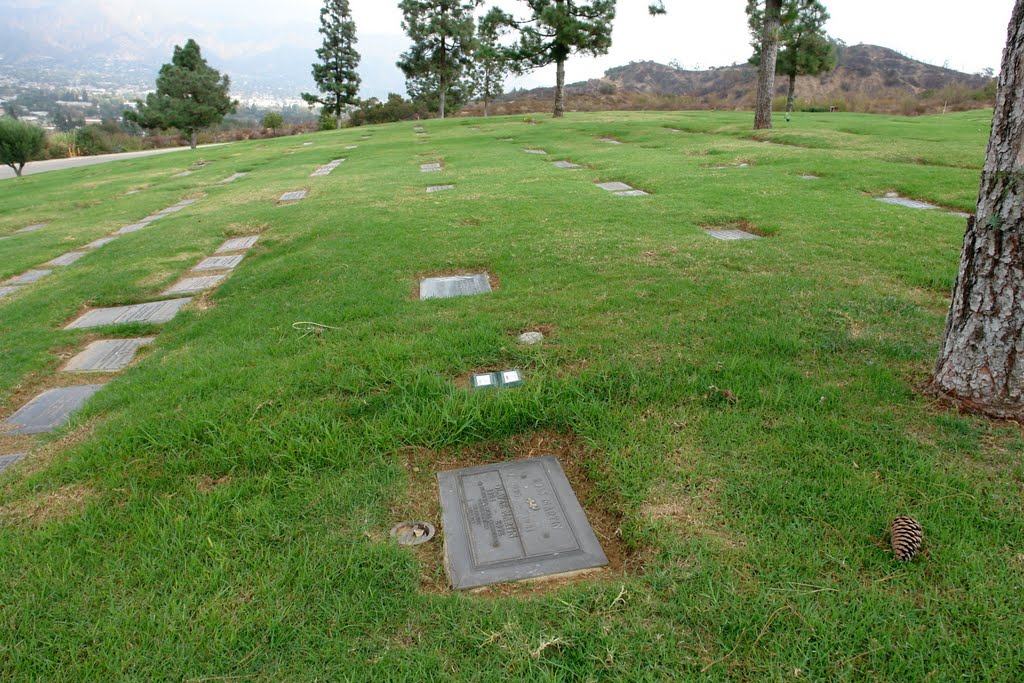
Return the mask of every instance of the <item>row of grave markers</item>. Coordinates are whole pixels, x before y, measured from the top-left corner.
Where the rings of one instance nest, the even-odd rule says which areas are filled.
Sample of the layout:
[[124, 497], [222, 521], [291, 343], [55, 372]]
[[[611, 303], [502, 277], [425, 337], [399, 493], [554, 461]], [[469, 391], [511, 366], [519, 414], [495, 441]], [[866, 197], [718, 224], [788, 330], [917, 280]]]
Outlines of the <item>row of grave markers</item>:
[[[74, 412], [78, 411], [88, 399], [106, 385], [102, 383], [60, 387], [42, 392], [0, 424], [0, 435], [31, 435], [51, 432], [67, 423]], [[219, 285], [244, 258], [243, 252], [254, 247], [260, 236], [255, 235], [228, 239], [216, 250], [215, 255], [204, 259], [192, 269], [191, 273], [163, 292], [160, 296], [202, 292]], [[157, 301], [141, 304], [89, 310], [64, 328], [70, 330], [111, 326], [137, 322], [155, 324], [169, 322], [190, 301], [190, 297]], [[131, 363], [140, 349], [153, 343], [155, 336], [131, 339], [106, 339], [92, 342], [61, 369], [62, 373], [113, 373], [122, 371]], [[0, 472], [25, 457], [26, 452], [0, 456]]]
[[53, 273], [53, 268], [69, 266], [122, 236], [147, 228], [154, 222], [179, 211], [196, 202], [196, 199], [185, 199], [169, 207], [146, 217], [136, 223], [124, 226], [109, 236], [98, 239], [77, 249], [57, 257], [35, 269], [31, 269], [19, 275], [0, 283], [0, 300], [20, 291], [24, 286], [36, 283]]

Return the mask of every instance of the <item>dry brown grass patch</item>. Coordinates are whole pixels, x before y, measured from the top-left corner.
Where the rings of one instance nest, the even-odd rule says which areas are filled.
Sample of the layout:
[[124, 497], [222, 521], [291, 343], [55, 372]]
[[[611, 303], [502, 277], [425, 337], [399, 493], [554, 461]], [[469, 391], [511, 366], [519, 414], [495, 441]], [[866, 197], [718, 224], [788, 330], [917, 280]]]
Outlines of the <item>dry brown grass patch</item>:
[[677, 485], [664, 487], [651, 493], [649, 501], [640, 509], [641, 516], [655, 523], [665, 524], [682, 537], [691, 538], [708, 538], [728, 548], [736, 548], [742, 546], [741, 542], [725, 528], [723, 515], [718, 502], [719, 480], [706, 481], [697, 491], [682, 488]]
[[34, 495], [28, 498], [14, 501], [0, 508], [0, 518], [8, 519], [17, 524], [35, 526], [41, 526], [50, 522], [61, 521], [81, 513], [96, 494], [92, 489], [84, 485], [69, 485], [51, 492]]

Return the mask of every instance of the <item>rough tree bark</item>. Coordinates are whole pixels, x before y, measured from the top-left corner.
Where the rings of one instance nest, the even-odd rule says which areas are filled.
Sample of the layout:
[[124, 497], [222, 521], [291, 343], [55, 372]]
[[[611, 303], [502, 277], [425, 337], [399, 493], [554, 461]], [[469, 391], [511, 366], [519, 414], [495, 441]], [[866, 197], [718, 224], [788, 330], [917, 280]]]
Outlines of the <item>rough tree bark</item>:
[[556, 95], [553, 113], [553, 118], [560, 118], [564, 116], [565, 106], [565, 97], [564, 93], [565, 79], [565, 60], [560, 58], [557, 62], [556, 81]]
[[793, 113], [795, 102], [795, 97], [796, 73], [789, 73], [789, 82], [787, 102], [787, 113]]
[[781, 12], [782, 0], [767, 0], [764, 18], [764, 33], [762, 42], [755, 116], [755, 129], [770, 129], [772, 125], [772, 101], [775, 89], [775, 74], [781, 29]]
[[1000, 77], [991, 133], [975, 215], [969, 219], [943, 342], [931, 382], [932, 391], [968, 410], [999, 418], [1024, 419], [1024, 0], [1015, 1]]
[[192, 129], [190, 136], [190, 145], [192, 150], [195, 150], [197, 148], [198, 140], [198, 130]]

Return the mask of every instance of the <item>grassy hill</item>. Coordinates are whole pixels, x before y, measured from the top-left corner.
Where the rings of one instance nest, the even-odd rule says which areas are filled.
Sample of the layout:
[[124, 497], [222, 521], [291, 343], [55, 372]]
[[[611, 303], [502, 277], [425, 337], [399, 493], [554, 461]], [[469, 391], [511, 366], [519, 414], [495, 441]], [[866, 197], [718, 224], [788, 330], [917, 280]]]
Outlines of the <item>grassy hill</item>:
[[[312, 680], [1011, 680], [1024, 668], [1019, 597], [1024, 586], [1021, 430], [947, 412], [916, 393], [937, 352], [965, 223], [956, 211], [972, 211], [991, 115], [983, 112], [911, 119], [848, 114], [803, 115], [771, 132], [751, 133], [749, 114], [691, 112], [427, 121], [423, 137], [407, 123], [247, 143], [0, 181], [0, 282], [187, 198], [199, 201], [94, 251], [0, 302], [0, 416], [7, 417], [44, 388], [109, 381], [66, 428], [38, 439], [0, 434], [0, 454], [32, 448], [30, 456], [0, 475], [0, 678], [7, 680], [307, 681]], [[388, 540], [389, 528], [407, 518], [440, 523], [434, 475], [454, 467], [543, 454], [559, 456], [612, 562], [603, 573], [550, 584], [503, 585], [477, 594], [453, 593], [445, 586], [440, 539], [412, 551]], [[164, 325], [137, 324], [101, 330], [64, 330], [84, 309], [151, 301], [230, 237], [259, 234], [259, 240], [229, 278]], [[124, 373], [96, 378], [59, 372], [92, 339], [156, 336]], [[450, 300], [417, 301], [417, 279], [427, 273], [485, 272], [493, 276], [494, 293]], [[924, 556], [902, 565], [887, 551], [885, 528], [897, 514], [913, 514], [925, 528]], [[469, 372], [522, 368], [526, 386], [497, 393], [467, 390]], [[921, 212], [874, 201], [891, 192], [944, 207]], [[726, 243], [704, 231], [740, 226], [765, 238]], [[594, 186], [602, 181], [623, 181], [651, 195], [619, 198]], [[540, 329], [547, 340], [534, 348], [516, 344], [517, 333]], [[309, 174], [339, 157], [347, 160], [326, 178]], [[278, 206], [283, 192], [308, 190], [304, 201]], [[579, 171], [556, 168], [556, 159], [584, 165]]]

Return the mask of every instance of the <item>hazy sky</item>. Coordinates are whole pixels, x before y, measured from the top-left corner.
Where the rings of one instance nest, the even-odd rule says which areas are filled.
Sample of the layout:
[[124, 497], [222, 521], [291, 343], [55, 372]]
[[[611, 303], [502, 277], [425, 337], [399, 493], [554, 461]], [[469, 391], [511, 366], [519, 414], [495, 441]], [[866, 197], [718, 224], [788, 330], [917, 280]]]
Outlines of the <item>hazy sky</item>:
[[[868, 43], [890, 47], [916, 59], [968, 72], [999, 67], [1013, 0], [973, 0], [967, 3], [953, 0], [823, 0], [833, 17], [826, 27], [830, 34], [851, 44]], [[653, 60], [666, 63], [674, 59], [687, 68], [718, 66], [746, 61], [750, 50], [743, 0], [666, 0], [669, 14], [651, 18], [646, 11], [650, 0], [619, 0], [612, 50], [602, 58], [573, 57], [568, 64], [568, 80], [572, 82], [600, 76], [608, 68], [634, 61]], [[316, 31], [321, 0], [290, 0], [286, 2], [254, 2], [250, 0], [179, 0], [173, 3], [156, 3], [151, 0], [94, 0], [89, 5], [121, 20], [151, 27], [174, 27], [175, 32], [193, 32], [218, 54], [232, 57], [284, 45], [310, 49], [310, 58], [320, 39]], [[400, 26], [401, 16], [396, 0], [350, 0], [360, 39], [359, 47], [368, 63], [364, 65], [364, 94], [381, 95], [400, 86], [404, 79], [392, 64], [407, 44]], [[514, 84], [528, 87], [553, 84], [553, 68], [532, 73]], [[80, 0], [0, 0], [17, 4], [77, 4]], [[508, 0], [492, 3], [520, 13], [525, 3]]]

